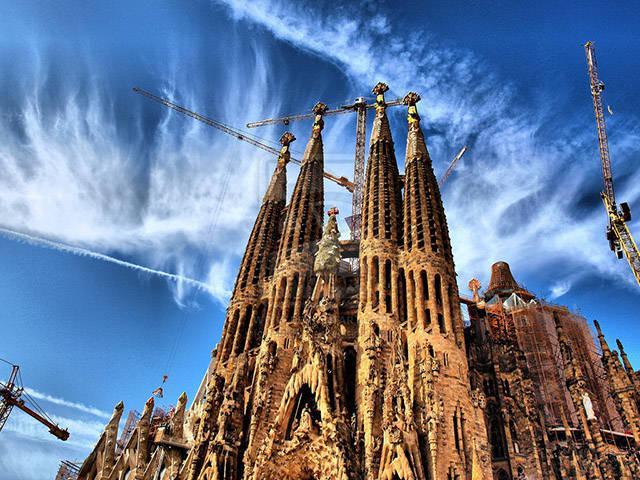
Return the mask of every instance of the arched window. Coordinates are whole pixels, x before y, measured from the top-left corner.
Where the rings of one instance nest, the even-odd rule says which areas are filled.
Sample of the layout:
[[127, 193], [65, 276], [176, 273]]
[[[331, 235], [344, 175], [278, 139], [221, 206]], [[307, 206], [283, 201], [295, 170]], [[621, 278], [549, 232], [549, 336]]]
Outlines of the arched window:
[[[362, 293], [361, 307], [363, 310], [368, 300], [368, 279], [367, 275], [368, 271], [368, 259], [365, 255], [362, 260], [361, 265], [362, 270], [361, 277], [361, 285], [360, 289]], [[367, 218], [364, 215], [363, 218]]]
[[268, 309], [268, 303], [266, 302], [261, 304], [258, 308], [254, 321], [253, 329], [251, 335], [249, 349], [257, 348], [260, 344], [260, 340], [262, 337], [264, 330], [264, 319], [265, 313]]
[[235, 346], [235, 355], [240, 354], [244, 349], [248, 329], [252, 313], [252, 307], [248, 305], [236, 332]]
[[344, 349], [343, 371], [344, 370], [343, 376], [345, 387], [345, 401], [348, 413], [352, 416], [356, 410], [356, 352], [354, 346], [349, 346]]
[[497, 480], [511, 480], [509, 475], [505, 470], [501, 469], [500, 469], [497, 474]]
[[428, 285], [427, 274], [425, 270], [420, 271], [420, 277], [421, 285], [423, 293], [423, 301], [426, 302], [429, 300], [429, 289]]
[[295, 310], [295, 305], [299, 282], [299, 273], [296, 272], [293, 277], [293, 280], [290, 288], [290, 292], [288, 302], [288, 310], [287, 321], [289, 322], [293, 321]]
[[399, 314], [400, 322], [403, 323], [407, 321], [407, 287], [405, 273], [404, 269], [399, 269], [398, 282], [398, 302]]
[[379, 302], [379, 260], [376, 255], [373, 259], [372, 272], [371, 270], [372, 282], [372, 291], [373, 295], [372, 302], [373, 307], [378, 306]]
[[385, 286], [385, 309], [387, 313], [392, 313], [392, 308], [391, 287], [392, 289], [391, 280], [391, 262], [388, 258], [385, 262], [384, 270]]
[[440, 274], [436, 274], [435, 277], [434, 282], [435, 296], [436, 302], [438, 305], [442, 305], [442, 291], [441, 278]]
[[504, 438], [501, 426], [500, 421], [497, 416], [493, 416], [490, 421], [490, 440], [492, 451], [492, 458], [497, 459], [501, 459], [505, 457], [505, 451]]

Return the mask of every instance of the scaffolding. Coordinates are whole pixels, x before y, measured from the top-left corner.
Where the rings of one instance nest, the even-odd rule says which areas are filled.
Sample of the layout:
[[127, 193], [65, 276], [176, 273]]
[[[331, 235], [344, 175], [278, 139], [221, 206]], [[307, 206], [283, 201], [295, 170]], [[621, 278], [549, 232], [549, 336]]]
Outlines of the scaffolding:
[[502, 305], [490, 306], [490, 312], [494, 317], [493, 328], [503, 330], [512, 324], [515, 332], [503, 332], [507, 334], [515, 333], [519, 346], [524, 353], [533, 382], [537, 385], [536, 396], [543, 410], [545, 422], [549, 427], [561, 427], [563, 412], [567, 412], [568, 420], [573, 427], [579, 427], [578, 418], [567, 388], [562, 357], [554, 321], [554, 314], [558, 316], [571, 345], [573, 353], [581, 368], [588, 388], [593, 396], [594, 409], [603, 426], [609, 430], [622, 433], [624, 429], [611, 397], [609, 383], [600, 358], [601, 353], [586, 319], [562, 306], [536, 300], [508, 310], [502, 310]]
[[63, 460], [60, 464], [58, 471], [56, 475], [55, 480], [77, 480], [79, 473], [81, 465], [79, 462], [72, 462], [67, 460]]
[[122, 452], [126, 446], [130, 439], [140, 418], [140, 413], [135, 410], [130, 410], [129, 412], [119, 439], [117, 440], [116, 445], [116, 453], [118, 454]]

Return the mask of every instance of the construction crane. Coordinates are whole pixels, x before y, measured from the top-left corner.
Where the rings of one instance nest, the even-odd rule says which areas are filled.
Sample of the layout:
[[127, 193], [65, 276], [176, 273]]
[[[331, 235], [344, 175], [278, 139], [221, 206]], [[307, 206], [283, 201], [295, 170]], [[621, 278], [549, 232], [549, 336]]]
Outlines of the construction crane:
[[[241, 131], [215, 120], [187, 109], [174, 103], [169, 100], [155, 95], [138, 87], [134, 87], [133, 91], [184, 115], [188, 116], [217, 129], [227, 134], [273, 154], [277, 156], [280, 152], [280, 150], [270, 146], [252, 137]], [[337, 176], [325, 171], [323, 175], [329, 180], [345, 188], [350, 192], [354, 191], [354, 184], [346, 178]], [[289, 160], [296, 164], [301, 165], [301, 161], [291, 156]]]
[[[8, 364], [11, 368], [11, 373], [7, 382], [5, 383], [0, 382], [0, 432], [7, 421], [9, 415], [14, 407], [18, 408], [42, 424], [49, 428], [49, 432], [60, 440], [65, 441], [69, 438], [69, 433], [67, 429], [60, 428], [28, 394], [24, 390], [22, 385], [20, 371], [18, 366], [4, 360], [0, 359], [4, 363]], [[33, 407], [32, 408], [26, 404], [25, 400], [29, 401]]]
[[462, 148], [454, 158], [447, 169], [442, 175], [439, 180], [439, 186], [442, 187], [453, 171], [456, 167], [458, 162], [466, 152], [468, 148], [467, 146], [463, 146]]
[[[404, 101], [400, 98], [387, 102], [382, 95], [389, 89], [386, 84], [380, 83], [372, 90], [377, 96], [375, 103], [368, 103], [364, 97], [358, 97], [353, 103], [325, 111], [325, 116], [347, 113], [357, 113], [356, 128], [356, 140], [355, 153], [352, 207], [352, 214], [349, 221], [353, 240], [360, 240], [360, 221], [362, 210], [365, 178], [364, 177], [367, 109], [374, 109], [382, 100], [387, 108], [402, 105]], [[288, 125], [293, 121], [313, 119], [314, 114], [297, 114], [278, 118], [274, 118], [248, 123], [246, 127], [251, 128], [279, 124]]]
[[588, 66], [590, 85], [597, 127], [602, 172], [604, 183], [604, 189], [601, 195], [610, 222], [607, 228], [607, 237], [611, 250], [615, 252], [619, 260], [625, 256], [639, 285], [640, 283], [640, 252], [627, 224], [631, 219], [630, 209], [628, 203], [621, 203], [619, 210], [616, 203], [604, 113], [602, 95], [605, 85], [599, 78], [594, 46], [593, 42], [589, 41], [584, 45]]

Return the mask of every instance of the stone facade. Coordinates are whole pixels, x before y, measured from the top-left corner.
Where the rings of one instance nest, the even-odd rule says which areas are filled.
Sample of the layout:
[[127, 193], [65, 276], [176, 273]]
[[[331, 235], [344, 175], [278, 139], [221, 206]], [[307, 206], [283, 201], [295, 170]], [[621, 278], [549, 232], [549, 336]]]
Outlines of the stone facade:
[[[286, 171], [293, 134], [283, 134], [280, 156], [248, 242], [228, 308], [223, 334], [196, 397], [187, 412], [185, 394], [170, 413], [158, 415], [150, 398], [126, 442], [118, 443], [118, 426], [124, 406], [117, 404], [111, 421], [80, 470], [80, 480], [333, 480], [439, 480], [639, 478], [635, 447], [640, 432], [638, 379], [620, 345], [622, 362], [601, 337], [603, 357], [579, 346], [593, 340], [563, 308], [544, 304], [516, 283], [506, 264], [494, 265], [494, 280], [482, 298], [477, 281], [472, 282], [475, 297], [471, 300], [459, 296], [446, 217], [417, 111], [418, 94], [407, 93], [408, 130], [404, 177], [399, 173], [384, 95], [389, 87], [381, 83], [375, 86], [376, 110], [370, 142], [359, 244], [340, 240], [334, 207], [324, 223], [323, 157], [324, 103], [314, 106], [315, 119], [290, 202], [286, 205]], [[541, 323], [551, 332], [546, 358], [533, 350], [527, 329]], [[463, 322], [461, 301], [467, 305], [471, 325]], [[549, 385], [538, 385], [548, 370]]]

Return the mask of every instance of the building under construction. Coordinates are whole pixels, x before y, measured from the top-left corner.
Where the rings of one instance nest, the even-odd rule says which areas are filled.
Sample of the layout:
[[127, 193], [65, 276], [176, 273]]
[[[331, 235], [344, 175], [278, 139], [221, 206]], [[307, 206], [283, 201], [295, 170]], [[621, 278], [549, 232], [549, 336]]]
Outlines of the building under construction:
[[[375, 110], [364, 180], [358, 238], [340, 241], [335, 208], [325, 209], [323, 138], [325, 105], [315, 105], [311, 132], [293, 192], [287, 204], [286, 178], [293, 135], [285, 133], [274, 171], [247, 244], [228, 309], [223, 333], [197, 394], [188, 409], [184, 393], [170, 413], [156, 416], [152, 396], [119, 444], [118, 426], [124, 409], [121, 403], [77, 475], [82, 480], [178, 479], [183, 480], [317, 480], [378, 479], [383, 480], [640, 479], [636, 446], [640, 439], [638, 379], [621, 349], [622, 362], [599, 332], [597, 345], [585, 320], [562, 306], [549, 304], [517, 284], [505, 262], [494, 264], [490, 285], [482, 295], [478, 281], [472, 281], [473, 299], [459, 296], [446, 217], [417, 111], [418, 94], [408, 93], [402, 101], [408, 114], [404, 176], [399, 172], [384, 96], [388, 86], [377, 84]], [[463, 321], [462, 307], [468, 309], [470, 324]]]

